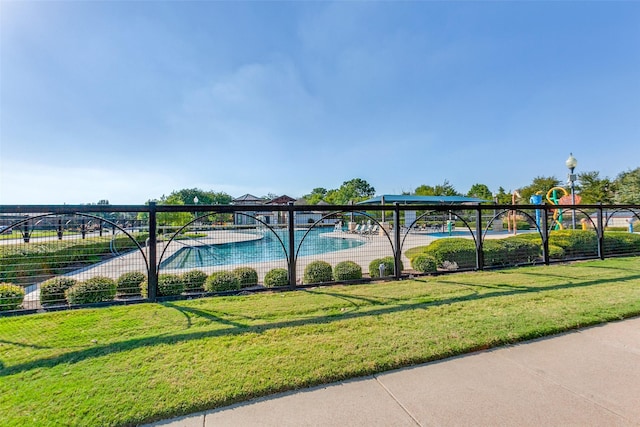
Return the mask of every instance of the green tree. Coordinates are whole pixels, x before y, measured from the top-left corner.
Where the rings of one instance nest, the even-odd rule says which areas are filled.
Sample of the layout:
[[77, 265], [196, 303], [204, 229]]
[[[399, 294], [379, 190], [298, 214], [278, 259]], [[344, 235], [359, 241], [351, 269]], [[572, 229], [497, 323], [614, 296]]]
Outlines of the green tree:
[[420, 196], [431, 196], [435, 195], [435, 188], [431, 186], [423, 184], [424, 185], [421, 185], [415, 189], [414, 194]]
[[640, 167], [635, 169], [620, 173], [615, 181], [616, 190], [615, 198], [615, 202], [621, 204], [640, 204]]
[[598, 204], [596, 203], [610, 204], [614, 202], [615, 192], [615, 184], [608, 178], [600, 179], [598, 171], [589, 171], [578, 174], [578, 181], [579, 183], [578, 190], [582, 199], [580, 203], [587, 204]]
[[548, 177], [539, 176], [534, 178], [532, 183], [527, 186], [520, 189], [519, 192], [521, 196], [520, 201], [521, 203], [528, 204], [531, 196], [539, 192], [544, 196], [551, 188], [561, 186], [561, 182], [554, 176]]
[[493, 195], [489, 188], [484, 184], [477, 183], [473, 184], [467, 193], [467, 197], [472, 197], [484, 199], [489, 201], [493, 201]]
[[416, 188], [414, 192], [415, 195], [424, 196], [455, 196], [462, 195], [456, 191], [454, 187], [446, 179], [443, 184], [439, 184], [434, 187], [427, 185], [422, 185]]
[[212, 205], [216, 204], [221, 205], [227, 205], [231, 203], [233, 197], [223, 192], [206, 191], [196, 188], [191, 189], [182, 189], [177, 191], [173, 191], [168, 197], [162, 196], [160, 203], [170, 200], [173, 202], [167, 204], [175, 204], [175, 200], [181, 200], [183, 205], [190, 205], [194, 204], [197, 196], [197, 204], [202, 205]]
[[[177, 191], [173, 191], [168, 197], [163, 195], [157, 204], [187, 205], [229, 205], [232, 201], [232, 197], [224, 192], [207, 191], [195, 188], [183, 189]], [[202, 222], [223, 221], [231, 221], [231, 214], [219, 214], [207, 216], [207, 212], [194, 212], [187, 215], [191, 215], [191, 219], [195, 219], [196, 216], [202, 216]], [[169, 225], [176, 225], [174, 224], [166, 224]]]
[[[193, 219], [193, 215], [187, 212], [160, 212], [157, 216], [157, 221], [159, 226], [172, 226], [176, 227], [185, 225], [186, 224]], [[157, 204], [162, 205], [186, 205], [177, 195], [171, 195]]]
[[355, 203], [365, 200], [375, 195], [375, 188], [370, 185], [367, 181], [359, 178], [355, 178], [344, 182], [339, 189], [328, 191], [325, 197], [326, 201], [332, 204], [348, 204], [351, 200]]
[[315, 205], [317, 204], [325, 198], [328, 192], [325, 188], [319, 187], [318, 188], [314, 188], [311, 192], [311, 193], [304, 195], [303, 197], [307, 202], [307, 203], [311, 205]]
[[498, 192], [496, 196], [497, 202], [499, 204], [510, 204], [512, 200], [512, 198], [511, 194], [507, 193], [503, 187], [499, 187]]
[[436, 196], [460, 196], [461, 194], [445, 179], [443, 183], [444, 184], [439, 184], [435, 186], [434, 190]]

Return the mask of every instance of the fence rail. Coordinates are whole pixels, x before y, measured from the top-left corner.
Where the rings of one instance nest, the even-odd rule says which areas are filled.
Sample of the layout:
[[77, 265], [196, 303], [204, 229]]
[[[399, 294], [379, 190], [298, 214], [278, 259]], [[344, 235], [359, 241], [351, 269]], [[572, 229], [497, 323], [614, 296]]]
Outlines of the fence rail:
[[331, 206], [265, 205], [157, 205], [152, 203], [144, 206], [66, 205], [0, 206], [0, 313], [23, 313], [97, 304], [129, 303], [261, 290], [281, 287], [287, 289], [319, 283], [365, 281], [381, 278], [398, 279], [411, 275], [444, 273], [617, 256], [636, 256], [640, 254], [640, 234], [633, 232], [640, 230], [640, 205], [388, 205], [378, 206], [346, 205]]

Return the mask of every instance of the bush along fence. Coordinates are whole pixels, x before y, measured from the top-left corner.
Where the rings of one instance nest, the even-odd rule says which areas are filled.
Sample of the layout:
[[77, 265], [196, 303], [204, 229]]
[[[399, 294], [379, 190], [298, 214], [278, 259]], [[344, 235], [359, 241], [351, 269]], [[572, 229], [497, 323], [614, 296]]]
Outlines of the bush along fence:
[[571, 260], [640, 255], [640, 205], [377, 205], [373, 206], [353, 205], [158, 205], [152, 203], [144, 206], [0, 206], [0, 315], [92, 305], [118, 304], [276, 289], [290, 289], [327, 283], [395, 279], [416, 275], [560, 262]]

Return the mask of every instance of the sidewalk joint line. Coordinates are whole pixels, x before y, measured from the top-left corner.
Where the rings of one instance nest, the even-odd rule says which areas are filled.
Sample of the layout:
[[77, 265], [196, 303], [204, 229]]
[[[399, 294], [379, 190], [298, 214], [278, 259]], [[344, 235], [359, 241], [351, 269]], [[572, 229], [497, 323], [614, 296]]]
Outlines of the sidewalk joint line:
[[373, 375], [373, 376], [375, 380], [391, 398], [395, 401], [397, 405], [401, 407], [404, 412], [412, 419], [417, 426], [424, 427], [411, 413], [396, 397], [383, 383], [379, 380], [378, 375]]

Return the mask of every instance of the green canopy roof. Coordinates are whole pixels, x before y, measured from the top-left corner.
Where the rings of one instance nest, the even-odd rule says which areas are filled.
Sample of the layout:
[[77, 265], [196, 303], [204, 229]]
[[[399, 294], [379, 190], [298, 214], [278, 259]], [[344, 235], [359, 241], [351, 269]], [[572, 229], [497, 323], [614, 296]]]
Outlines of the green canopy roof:
[[458, 196], [428, 196], [406, 195], [382, 195], [357, 203], [360, 204], [370, 205], [391, 204], [395, 203], [406, 204], [472, 204], [488, 202], [490, 201], [488, 200], [472, 197]]

